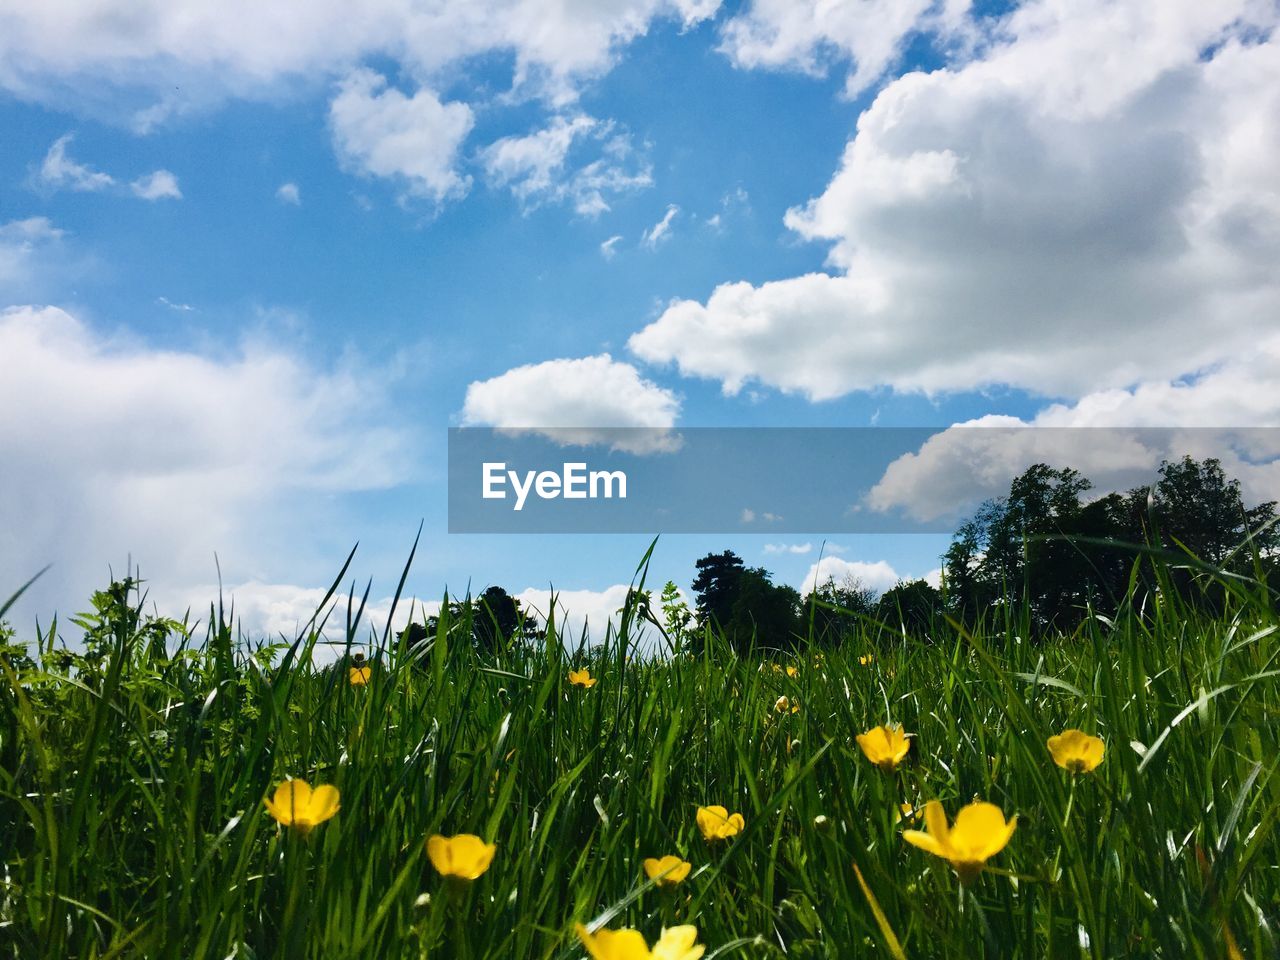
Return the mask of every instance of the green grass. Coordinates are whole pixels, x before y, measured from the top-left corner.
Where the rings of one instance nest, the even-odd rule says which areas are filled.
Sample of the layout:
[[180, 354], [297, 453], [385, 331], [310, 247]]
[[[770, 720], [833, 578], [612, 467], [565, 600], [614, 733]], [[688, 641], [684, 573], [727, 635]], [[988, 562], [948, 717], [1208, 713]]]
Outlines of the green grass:
[[[1113, 622], [1090, 618], [1075, 634], [1034, 643], [1016, 606], [995, 610], [975, 629], [939, 623], [926, 643], [868, 625], [843, 649], [740, 659], [712, 636], [699, 656], [625, 660], [632, 625], [587, 653], [551, 644], [480, 657], [446, 621], [432, 644], [412, 652], [384, 645], [366, 688], [310, 665], [311, 633], [266, 661], [238, 647], [219, 616], [175, 652], [129, 617], [108, 625], [102, 662], [82, 672], [0, 666], [0, 956], [19, 958], [582, 958], [574, 922], [637, 927], [653, 942], [662, 927], [692, 922], [711, 956], [818, 958], [891, 956], [891, 936], [907, 957], [1229, 957], [1231, 937], [1245, 957], [1276, 956], [1280, 897], [1276, 820], [1280, 812], [1280, 648], [1269, 594], [1246, 581], [1230, 581], [1224, 612], [1203, 615], [1171, 599], [1137, 598]], [[973, 886], [962, 888], [948, 865], [903, 842], [896, 806], [940, 798], [950, 815], [977, 796], [1020, 818], [1011, 842]], [[306, 838], [280, 831], [261, 800], [289, 775], [341, 788], [341, 812]], [[491, 870], [469, 887], [449, 888], [428, 863], [424, 839], [435, 833], [476, 833], [499, 844]], [[1107, 757], [1095, 773], [1074, 778], [1052, 764], [1044, 741], [1068, 725], [1103, 736]], [[854, 734], [890, 719], [917, 735], [909, 762], [885, 775], [858, 752]], [[746, 816], [746, 831], [732, 841], [709, 847], [694, 825], [697, 806], [718, 803]], [[676, 852], [694, 863], [694, 874], [671, 894], [642, 883], [641, 859]], [[589, 691], [568, 685], [566, 671], [585, 662], [600, 682]], [[802, 705], [794, 716], [772, 711], [781, 694]]]

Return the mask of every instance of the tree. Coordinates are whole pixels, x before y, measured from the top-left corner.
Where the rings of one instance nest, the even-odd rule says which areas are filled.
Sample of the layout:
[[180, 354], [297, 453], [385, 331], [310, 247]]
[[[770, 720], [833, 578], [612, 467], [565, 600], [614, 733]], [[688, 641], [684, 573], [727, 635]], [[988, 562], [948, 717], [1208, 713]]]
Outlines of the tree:
[[838, 583], [831, 576], [809, 596], [805, 616], [812, 615], [812, 635], [815, 642], [821, 645], [832, 647], [838, 645], [857, 628], [858, 616], [872, 613], [876, 609], [877, 593], [851, 574]]
[[[539, 628], [535, 619], [524, 611], [519, 602], [500, 586], [489, 586], [479, 597], [449, 602], [445, 610], [445, 622], [452, 642], [458, 631], [469, 629], [469, 636], [464, 635], [463, 639], [469, 639], [481, 652], [492, 653], [516, 639], [527, 642], [536, 642], [545, 639], [545, 630]], [[410, 623], [397, 637], [411, 649], [438, 636], [442, 617], [430, 615], [424, 623]]]
[[737, 580], [736, 596], [725, 633], [738, 653], [745, 655], [760, 647], [780, 648], [785, 649], [794, 647], [799, 626], [800, 595], [790, 586], [772, 584], [771, 573], [763, 568], [750, 568], [742, 571]]
[[[1276, 502], [1266, 502], [1251, 508], [1245, 508], [1239, 480], [1227, 478], [1219, 460], [1210, 458], [1200, 462], [1186, 455], [1181, 461], [1162, 463], [1154, 490], [1153, 509], [1162, 537], [1172, 546], [1175, 539], [1199, 559], [1215, 565], [1222, 565], [1231, 553], [1253, 532], [1263, 527], [1275, 517]], [[1261, 535], [1257, 545], [1261, 550], [1275, 549], [1278, 532], [1274, 526]]]
[[495, 585], [485, 589], [476, 600], [473, 615], [473, 635], [475, 643], [482, 651], [491, 652], [508, 642], [521, 629], [523, 617], [519, 602], [508, 594], [504, 588]]
[[[1137, 563], [1140, 585], [1150, 589], [1156, 584], [1150, 570], [1140, 566], [1141, 544], [1154, 542], [1172, 549], [1181, 544], [1202, 561], [1250, 575], [1255, 554], [1271, 569], [1280, 543], [1275, 501], [1245, 508], [1239, 481], [1227, 477], [1218, 460], [1185, 458], [1162, 464], [1155, 485], [1082, 501], [1092, 484], [1076, 471], [1035, 464], [1011, 482], [1009, 496], [985, 502], [956, 532], [944, 558], [949, 608], [968, 622], [1002, 602], [1024, 603], [1033, 627], [1042, 632], [1050, 628], [1069, 629], [1089, 610], [1112, 614], [1126, 595]], [[1196, 572], [1176, 569], [1168, 581], [1188, 601], [1213, 603], [1218, 592], [1193, 588]], [[1251, 537], [1253, 550], [1236, 549]]]
[[709, 554], [698, 560], [695, 565], [698, 573], [692, 585], [696, 600], [695, 606], [699, 624], [723, 628], [727, 626], [732, 618], [741, 578], [745, 568], [741, 557], [727, 550], [719, 554]]
[[879, 598], [875, 612], [877, 619], [888, 626], [900, 628], [906, 634], [916, 637], [925, 637], [936, 619], [943, 612], [943, 600], [941, 592], [923, 579], [901, 581]]

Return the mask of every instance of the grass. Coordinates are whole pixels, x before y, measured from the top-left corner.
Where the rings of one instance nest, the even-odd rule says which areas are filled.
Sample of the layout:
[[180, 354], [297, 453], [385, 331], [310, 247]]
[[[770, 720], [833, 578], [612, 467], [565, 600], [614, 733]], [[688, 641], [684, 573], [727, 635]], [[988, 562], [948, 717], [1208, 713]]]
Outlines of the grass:
[[[710, 957], [1274, 957], [1280, 894], [1276, 821], [1280, 813], [1280, 648], [1270, 594], [1250, 581], [1230, 579], [1220, 613], [1202, 613], [1173, 597], [1133, 597], [1114, 620], [1092, 617], [1071, 635], [1036, 643], [1017, 604], [994, 610], [977, 626], [936, 623], [927, 643], [863, 622], [844, 648], [740, 658], [711, 634], [697, 655], [627, 659], [635, 620], [589, 651], [552, 643], [480, 656], [446, 618], [432, 642], [411, 652], [383, 637], [367, 687], [351, 687], [344, 672], [311, 666], [312, 631], [282, 650], [246, 650], [217, 608], [193, 639], [162, 643], [137, 615], [99, 622], [102, 659], [76, 672], [58, 667], [46, 637], [35, 667], [0, 666], [0, 956], [18, 958], [582, 958], [575, 922], [637, 927], [652, 943], [663, 926], [694, 923]], [[902, 842], [898, 805], [941, 799], [949, 816], [978, 796], [1019, 817], [1013, 839], [972, 886], [962, 887], [948, 864]], [[341, 811], [306, 837], [280, 829], [262, 799], [286, 776], [340, 787]], [[426, 837], [470, 832], [498, 843], [492, 868], [471, 885], [446, 884], [426, 859]], [[1107, 756], [1095, 773], [1074, 777], [1051, 763], [1045, 739], [1069, 726], [1104, 737]], [[891, 719], [916, 735], [909, 761], [888, 775], [861, 756], [854, 734]], [[697, 832], [695, 811], [717, 803], [746, 817], [739, 837], [711, 846]], [[643, 881], [641, 859], [670, 852], [693, 862], [693, 874], [671, 893]], [[585, 664], [600, 681], [590, 690], [568, 684], [567, 670]], [[347, 640], [367, 641], [353, 599]], [[801, 706], [797, 714], [773, 711], [783, 694]]]

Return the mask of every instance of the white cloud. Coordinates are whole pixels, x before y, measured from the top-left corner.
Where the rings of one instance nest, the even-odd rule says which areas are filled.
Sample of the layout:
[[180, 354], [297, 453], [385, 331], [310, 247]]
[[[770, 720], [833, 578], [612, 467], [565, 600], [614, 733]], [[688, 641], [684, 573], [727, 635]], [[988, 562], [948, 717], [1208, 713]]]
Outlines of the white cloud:
[[329, 109], [335, 149], [345, 166], [359, 174], [392, 179], [406, 186], [407, 193], [437, 201], [465, 195], [471, 180], [456, 169], [459, 150], [474, 124], [471, 108], [461, 102], [442, 103], [434, 92], [423, 87], [409, 98], [395, 88], [388, 87], [384, 76], [363, 68], [346, 76]]
[[1095, 496], [1152, 482], [1161, 461], [1187, 455], [1220, 458], [1228, 475], [1240, 478], [1246, 498], [1252, 502], [1280, 498], [1280, 449], [1273, 429], [1280, 426], [1280, 336], [1259, 341], [1249, 353], [1179, 382], [1148, 382], [1126, 390], [1109, 390], [1086, 395], [1074, 404], [1051, 404], [1029, 420], [991, 416], [955, 426], [929, 438], [920, 449], [895, 460], [867, 496], [867, 506], [882, 511], [901, 509], [920, 520], [966, 514], [984, 499], [1005, 495], [1012, 479], [1034, 463], [1075, 468], [1095, 484]]
[[46, 217], [38, 216], [0, 224], [0, 298], [7, 292], [23, 286], [32, 278], [40, 251], [58, 242], [64, 235], [64, 231], [58, 228]]
[[811, 565], [798, 588], [804, 596], [810, 594], [815, 586], [820, 586], [833, 579], [838, 586], [851, 578], [878, 593], [883, 593], [894, 586], [903, 579], [887, 561], [866, 562], [846, 560], [835, 556], [823, 556], [820, 560]]
[[[45, 156], [34, 178], [36, 185], [51, 190], [70, 190], [80, 192], [97, 192], [109, 190], [122, 193], [126, 192], [125, 187], [116, 177], [75, 160], [68, 154], [68, 148], [75, 135], [68, 132], [54, 142]], [[151, 201], [162, 199], [180, 199], [182, 195], [175, 175], [168, 170], [160, 169], [135, 179], [127, 185], [127, 192], [139, 198]]]
[[[652, 179], [648, 163], [634, 160], [629, 136], [615, 132], [615, 125], [583, 114], [555, 116], [545, 128], [527, 135], [504, 137], [480, 151], [480, 160], [489, 179], [495, 186], [508, 187], [527, 212], [545, 203], [569, 202], [579, 215], [596, 216], [610, 209], [606, 196], [650, 186]], [[588, 142], [601, 144], [603, 155], [581, 166], [570, 165], [569, 158], [576, 145]]]
[[763, 552], [767, 555], [778, 554], [806, 555], [812, 552], [813, 548], [813, 543], [806, 542], [799, 544], [775, 543], [768, 543], [764, 545]]
[[135, 196], [150, 201], [162, 199], [182, 199], [182, 194], [179, 188], [176, 176], [171, 171], [160, 169], [135, 180], [129, 185]]
[[7, 370], [0, 384], [0, 583], [15, 587], [52, 560], [57, 563], [23, 601], [23, 609], [45, 618], [62, 604], [81, 605], [92, 589], [102, 586], [108, 563], [120, 574], [130, 556], [158, 592], [210, 581], [215, 553], [249, 567], [264, 562], [259, 550], [289, 522], [280, 507], [308, 505], [313, 523], [336, 494], [396, 484], [412, 460], [406, 432], [390, 423], [387, 403], [368, 387], [379, 378], [359, 369], [317, 370], [270, 346], [248, 344], [238, 356], [218, 360], [184, 352], [151, 350], [121, 337], [103, 337], [61, 309], [21, 307], [0, 312], [0, 352]]
[[496, 427], [513, 431], [539, 433], [561, 443], [584, 444], [602, 443], [641, 454], [672, 449], [679, 439], [670, 432], [680, 411], [680, 400], [674, 393], [642, 378], [632, 365], [614, 360], [608, 353], [580, 359], [560, 359], [517, 367], [489, 380], [473, 382], [467, 389], [462, 416], [463, 425]]
[[37, 177], [40, 185], [53, 189], [68, 189], [84, 192], [95, 192], [114, 186], [116, 182], [112, 176], [75, 161], [67, 153], [68, 146], [74, 138], [74, 134], [68, 133], [59, 138], [53, 143], [42, 162]]
[[[253, 641], [291, 642], [314, 621], [316, 626], [324, 625], [311, 659], [320, 666], [333, 662], [345, 651], [348, 602], [347, 584], [336, 592], [327, 605], [321, 606], [329, 586], [307, 586], [251, 580], [235, 585], [209, 583], [151, 592], [148, 598], [164, 616], [180, 618], [189, 613], [191, 621], [207, 624], [211, 605], [217, 606], [220, 598], [225, 613], [244, 636]], [[367, 602], [352, 640], [352, 650], [370, 654], [380, 641], [392, 610], [392, 596]], [[411, 596], [402, 596], [390, 619], [393, 636], [411, 622], [422, 622], [424, 618], [438, 614], [441, 605], [438, 599], [422, 602]], [[353, 618], [359, 608], [360, 596], [358, 591], [351, 610]]]
[[650, 249], [655, 249], [662, 242], [670, 237], [673, 221], [681, 210], [676, 204], [669, 204], [663, 217], [649, 229], [645, 230], [642, 236], [642, 243]]
[[[599, 591], [583, 589], [555, 591], [557, 628], [564, 646], [576, 649], [585, 629], [589, 643], [595, 645], [603, 642], [610, 625], [616, 630], [620, 618], [618, 612], [624, 606], [630, 587], [626, 584], [616, 584]], [[551, 590], [530, 587], [515, 595], [524, 610], [535, 614], [539, 622], [545, 624], [550, 610]], [[661, 636], [652, 628], [638, 630], [633, 640], [638, 641], [640, 653], [660, 652], [665, 649]], [[654, 597], [654, 614], [661, 616]]]
[[572, 101], [582, 81], [606, 72], [623, 46], [646, 33], [655, 19], [674, 19], [688, 26], [714, 15], [719, 0], [612, 0], [600, 3], [566, 3], [561, 0], [479, 0], [463, 3], [404, 3], [399, 0], [368, 0], [354, 16], [351, 5], [337, 0], [315, 0], [300, 6], [288, 0], [135, 4], [126, 0], [51, 0], [39, 3], [8, 4], [0, 9], [0, 87], [22, 98], [114, 116], [129, 115], [141, 130], [193, 108], [207, 107], [229, 97], [272, 98], [318, 86], [364, 63], [389, 58], [418, 83], [433, 84], [469, 58], [486, 54], [510, 54], [514, 90], [560, 103]]
[[653, 363], [675, 362], [685, 375], [718, 379], [729, 394], [754, 381], [818, 401], [876, 387], [935, 392], [1003, 384], [1050, 396], [1073, 397], [1148, 381], [1167, 381], [1251, 350], [1280, 313], [1280, 164], [1280, 46], [1274, 6], [1239, 0], [1228, 3], [1042, 0], [1025, 5], [1001, 22], [983, 57], [960, 68], [908, 74], [888, 84], [860, 118], [839, 169], [822, 194], [786, 220], [801, 237], [829, 242], [834, 275], [815, 274], [763, 284], [725, 283], [704, 303], [679, 300], [629, 342], [637, 356]]
[[613, 259], [616, 254], [616, 247], [624, 238], [620, 235], [615, 235], [600, 243], [600, 249], [601, 255], [607, 260]]
[[969, 1], [946, 3], [944, 16], [926, 16], [936, 7], [932, 0], [858, 0], [838, 4], [825, 0], [752, 0], [748, 8], [725, 24], [721, 49], [739, 66], [797, 70], [813, 74], [824, 74], [830, 60], [853, 61], [846, 82], [846, 93], [851, 97], [872, 85], [898, 58], [906, 38], [917, 29], [943, 29], [960, 23]]
[[172, 301], [162, 295], [156, 298], [157, 303], [178, 312], [192, 312], [196, 309], [192, 305], [185, 303]]
[[277, 190], [275, 196], [280, 202], [288, 205], [301, 206], [301, 200], [300, 189], [296, 183], [292, 182], [284, 182]]
[[768, 511], [760, 512], [750, 508], [744, 508], [740, 515], [740, 522], [744, 524], [752, 524], [758, 521], [765, 523], [774, 523], [784, 519], [779, 515]]

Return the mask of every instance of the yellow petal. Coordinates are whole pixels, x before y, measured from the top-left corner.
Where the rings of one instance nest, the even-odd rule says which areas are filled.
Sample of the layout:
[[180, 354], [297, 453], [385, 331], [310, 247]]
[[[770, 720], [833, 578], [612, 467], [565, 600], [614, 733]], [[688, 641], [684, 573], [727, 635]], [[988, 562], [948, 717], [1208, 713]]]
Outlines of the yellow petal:
[[589, 933], [584, 925], [578, 924], [576, 928], [579, 938], [593, 960], [650, 960], [651, 954], [643, 937], [638, 931], [627, 929], [614, 931], [600, 930], [593, 934]]
[[468, 880], [475, 880], [489, 868], [496, 852], [496, 845], [485, 843], [479, 836], [463, 834], [451, 838], [438, 835], [429, 836], [427, 843], [428, 856], [436, 870], [443, 875]]
[[924, 811], [925, 824], [929, 834], [936, 839], [939, 844], [946, 848], [950, 843], [950, 831], [944, 809], [940, 801], [932, 800], [926, 804]]
[[1048, 738], [1047, 745], [1056, 764], [1074, 773], [1091, 772], [1102, 762], [1105, 750], [1105, 744], [1101, 739], [1087, 734], [1077, 729], [1068, 729], [1057, 735]]
[[705, 951], [705, 946], [697, 944], [697, 928], [692, 925], [683, 925], [672, 928], [664, 929], [651, 954], [653, 960], [699, 960]]
[[699, 808], [696, 815], [696, 822], [705, 839], [716, 839], [721, 837], [721, 830], [728, 818], [727, 808], [719, 805], [712, 805]]
[[959, 811], [951, 831], [950, 842], [954, 858], [964, 861], [984, 861], [1002, 850], [1011, 837], [1016, 827], [1016, 816], [1007, 822], [1000, 808], [992, 803], [979, 802], [968, 805]]
[[948, 856], [948, 850], [939, 842], [937, 838], [926, 832], [917, 830], [904, 830], [902, 836], [907, 842], [931, 854], [944, 858]]
[[292, 779], [282, 782], [276, 789], [273, 801], [267, 802], [267, 809], [277, 821], [285, 825], [291, 825], [305, 819], [311, 800], [311, 788], [305, 781]]
[[691, 870], [691, 864], [676, 856], [668, 855], [659, 858], [646, 858], [643, 862], [643, 868], [649, 879], [654, 880], [663, 885], [676, 885], [687, 878]]
[[330, 785], [323, 785], [318, 787], [312, 792], [308, 806], [307, 817], [312, 825], [326, 821], [335, 815], [340, 809], [340, 794], [337, 787]]

